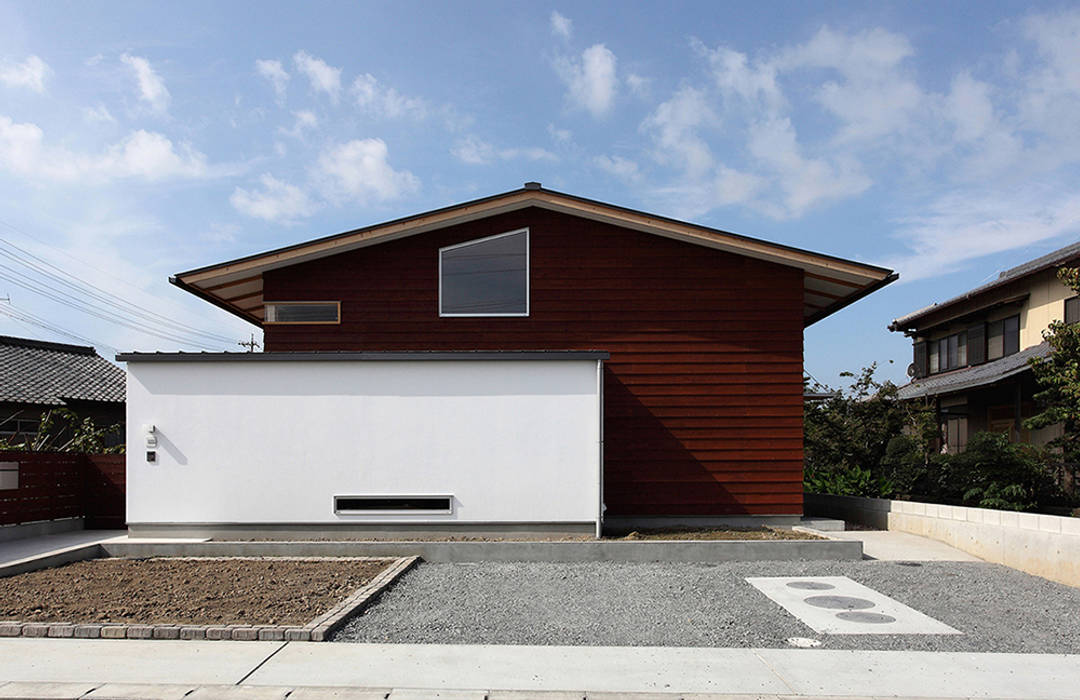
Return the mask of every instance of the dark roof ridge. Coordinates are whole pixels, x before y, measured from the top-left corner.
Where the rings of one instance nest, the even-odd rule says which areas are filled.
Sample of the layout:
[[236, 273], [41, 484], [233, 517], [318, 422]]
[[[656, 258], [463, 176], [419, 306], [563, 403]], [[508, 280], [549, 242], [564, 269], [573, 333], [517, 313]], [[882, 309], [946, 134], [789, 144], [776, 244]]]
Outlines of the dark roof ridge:
[[12, 336], [0, 335], [0, 345], [14, 346], [47, 350], [83, 355], [92, 355], [96, 354], [95, 348], [91, 346], [84, 346]]

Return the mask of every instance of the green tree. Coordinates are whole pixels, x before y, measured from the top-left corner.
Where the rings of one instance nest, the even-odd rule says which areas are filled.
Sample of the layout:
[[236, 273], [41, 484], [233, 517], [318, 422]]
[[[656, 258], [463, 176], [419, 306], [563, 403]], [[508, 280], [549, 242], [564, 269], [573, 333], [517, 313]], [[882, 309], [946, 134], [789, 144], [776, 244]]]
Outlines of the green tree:
[[[1061, 458], [1057, 468], [1059, 483], [1074, 495], [1077, 491], [1080, 460], [1080, 324], [1070, 324], [1055, 320], [1042, 335], [1049, 344], [1052, 352], [1047, 356], [1030, 360], [1033, 373], [1039, 388], [1034, 397], [1040, 409], [1039, 413], [1025, 421], [1025, 428], [1036, 429], [1062, 424], [1064, 433], [1047, 445], [1058, 450]], [[1080, 295], [1080, 268], [1060, 268], [1057, 278]]]
[[36, 434], [24, 437], [22, 441], [16, 442], [0, 437], [0, 450], [9, 450], [43, 452], [118, 453], [124, 453], [124, 443], [107, 448], [108, 437], [115, 435], [122, 436], [122, 429], [120, 423], [109, 426], [98, 426], [92, 418], [87, 417], [81, 418], [67, 408], [49, 409], [41, 415], [39, 426]]
[[[906, 484], [916, 479], [914, 472], [925, 468], [932, 453], [933, 441], [937, 434], [932, 407], [924, 401], [900, 401], [897, 396], [898, 387], [889, 380], [879, 381], [875, 376], [878, 367], [875, 363], [857, 373], [845, 372], [841, 376], [854, 379], [848, 388], [836, 392], [832, 398], [806, 405], [804, 415], [804, 459], [807, 487], [812, 490], [844, 485], [845, 490], [867, 490], [871, 492], [851, 495], [885, 496], [896, 490], [907, 491]], [[827, 386], [815, 385], [815, 390], [828, 390]]]

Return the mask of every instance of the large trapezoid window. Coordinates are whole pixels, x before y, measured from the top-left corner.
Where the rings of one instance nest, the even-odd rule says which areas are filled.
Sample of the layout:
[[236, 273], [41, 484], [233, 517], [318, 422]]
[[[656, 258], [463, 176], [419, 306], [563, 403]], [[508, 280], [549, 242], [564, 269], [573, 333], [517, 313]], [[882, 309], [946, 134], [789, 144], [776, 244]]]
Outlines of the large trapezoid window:
[[440, 316], [527, 316], [529, 312], [529, 229], [522, 229], [442, 248], [439, 253], [440, 297]]

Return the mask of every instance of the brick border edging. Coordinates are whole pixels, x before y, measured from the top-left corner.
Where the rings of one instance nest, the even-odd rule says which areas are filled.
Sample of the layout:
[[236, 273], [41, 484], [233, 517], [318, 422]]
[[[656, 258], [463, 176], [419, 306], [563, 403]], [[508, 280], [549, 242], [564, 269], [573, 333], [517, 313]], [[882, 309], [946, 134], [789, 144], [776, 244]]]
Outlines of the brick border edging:
[[370, 581], [329, 610], [302, 626], [290, 625], [207, 625], [95, 623], [90, 624], [0, 621], [0, 637], [34, 637], [95, 639], [231, 640], [250, 641], [324, 641], [352, 615], [365, 609], [388, 587], [418, 562], [419, 556], [393, 558], [393, 562]]

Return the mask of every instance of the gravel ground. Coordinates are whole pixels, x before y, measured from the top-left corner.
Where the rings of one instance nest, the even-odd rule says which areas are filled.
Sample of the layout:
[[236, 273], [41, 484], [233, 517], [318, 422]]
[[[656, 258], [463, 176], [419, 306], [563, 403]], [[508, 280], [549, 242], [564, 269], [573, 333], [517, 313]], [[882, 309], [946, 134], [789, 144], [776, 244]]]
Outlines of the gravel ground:
[[[404, 577], [375, 604], [336, 635], [333, 641], [354, 642], [653, 646], [786, 647], [789, 636], [820, 639], [823, 648], [854, 649], [1053, 653], [1080, 653], [1080, 591], [992, 563], [926, 562], [914, 567], [886, 561], [853, 562], [743, 562], [719, 564], [534, 563], [422, 564]], [[747, 576], [844, 575], [962, 631], [963, 635], [820, 635], [807, 627], [743, 580]]]

